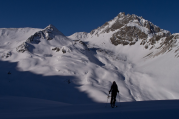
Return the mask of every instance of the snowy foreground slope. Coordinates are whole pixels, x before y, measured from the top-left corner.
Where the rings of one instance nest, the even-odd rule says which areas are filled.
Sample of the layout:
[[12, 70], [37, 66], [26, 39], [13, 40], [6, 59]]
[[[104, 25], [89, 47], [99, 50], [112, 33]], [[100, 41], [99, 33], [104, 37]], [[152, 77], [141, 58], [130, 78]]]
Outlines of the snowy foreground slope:
[[110, 106], [102, 103], [90, 104], [74, 104], [62, 103], [60, 102], [41, 99], [34, 98], [20, 97], [14, 97], [10, 96], [12, 97], [2, 97], [1, 96], [0, 101], [4, 103], [0, 103], [0, 115], [1, 119], [60, 119], [100, 119], [118, 118], [123, 119], [178, 119], [179, 101], [177, 100], [150, 101], [146, 101], [126, 102], [118, 103], [116, 104], [120, 107], [115, 108], [111, 108]]
[[[172, 34], [168, 31], [162, 29], [141, 17], [134, 15], [127, 15], [121, 13], [116, 17], [90, 33], [80, 32], [67, 37], [51, 24], [44, 29], [26, 28], [0, 28], [0, 35], [0, 102], [0, 114], [2, 118], [50, 118], [51, 115], [53, 118], [66, 117], [72, 118], [75, 114], [77, 118], [83, 118], [83, 116], [94, 117], [103, 114], [103, 118], [109, 118], [112, 113], [117, 118], [119, 113], [125, 118], [132, 118], [127, 114], [141, 113], [142, 109], [147, 114], [156, 111], [160, 112], [155, 116], [161, 116], [161, 113], [170, 112], [169, 114], [176, 112], [178, 108], [179, 91], [178, 70], [178, 47], [179, 34]], [[113, 81], [117, 82], [120, 93], [117, 97], [117, 105], [121, 105], [120, 108], [116, 108], [115, 111], [109, 109], [109, 105], [105, 108], [108, 92]], [[150, 101], [152, 100], [169, 100], [167, 101]], [[164, 114], [162, 117], [168, 116]]]

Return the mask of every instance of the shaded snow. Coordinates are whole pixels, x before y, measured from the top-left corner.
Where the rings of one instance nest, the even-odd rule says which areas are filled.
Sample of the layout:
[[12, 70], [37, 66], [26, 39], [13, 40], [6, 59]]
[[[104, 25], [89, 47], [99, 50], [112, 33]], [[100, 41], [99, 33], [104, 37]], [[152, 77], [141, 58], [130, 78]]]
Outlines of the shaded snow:
[[81, 119], [93, 119], [100, 118], [104, 119], [115, 118], [130, 119], [128, 118], [136, 119], [143, 118], [147, 119], [156, 118], [160, 119], [177, 118], [178, 116], [177, 111], [178, 113], [179, 107], [179, 102], [178, 100], [158, 101], [151, 101], [133, 102], [117, 103], [118, 107], [113, 109], [108, 105], [110, 104], [77, 104], [79, 105], [74, 104], [70, 104], [53, 101], [52, 101], [41, 99], [22, 97], [14, 97], [10, 96], [12, 97], [1, 97], [0, 100], [1, 101], [0, 106], [0, 118], [3, 119], [17, 119], [21, 118], [32, 119], [65, 119], [72, 119], [76, 118]]

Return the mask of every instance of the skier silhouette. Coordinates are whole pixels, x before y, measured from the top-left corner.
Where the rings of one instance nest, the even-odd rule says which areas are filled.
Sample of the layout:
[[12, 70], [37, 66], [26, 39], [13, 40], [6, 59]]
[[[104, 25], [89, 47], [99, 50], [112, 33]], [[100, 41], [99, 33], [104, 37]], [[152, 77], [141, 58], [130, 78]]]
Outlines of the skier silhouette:
[[109, 92], [109, 95], [111, 91], [112, 92], [111, 97], [111, 102], [110, 103], [112, 108], [115, 107], [116, 98], [117, 94], [117, 91], [119, 93], [118, 87], [115, 81], [113, 81], [113, 83]]

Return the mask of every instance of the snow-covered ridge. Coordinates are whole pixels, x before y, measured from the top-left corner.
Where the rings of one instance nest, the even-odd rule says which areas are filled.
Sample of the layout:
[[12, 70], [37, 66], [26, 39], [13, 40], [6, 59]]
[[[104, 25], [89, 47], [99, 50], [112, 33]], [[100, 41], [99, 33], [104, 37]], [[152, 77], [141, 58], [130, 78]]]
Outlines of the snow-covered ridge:
[[[47, 50], [47, 48], [46, 48], [41, 45], [45, 45], [49, 44], [49, 46], [51, 45], [53, 47], [58, 47], [60, 46], [58, 46], [60, 43], [61, 47], [60, 45], [61, 48], [62, 46], [66, 46], [72, 42], [61, 32], [54, 26], [50, 24], [49, 26], [48, 26], [44, 29], [35, 33], [32, 35], [24, 42], [16, 48], [17, 52], [22, 52], [22, 53], [26, 51], [32, 51], [33, 47], [35, 47], [35, 43], [38, 50], [39, 47], [42, 50]], [[50, 47], [48, 50], [51, 50]], [[51, 51], [47, 51], [49, 52]], [[51, 40], [53, 41], [50, 41]], [[41, 42], [43, 43], [40, 43]]]
[[77, 32], [67, 37], [73, 40], [83, 40], [87, 38], [88, 37], [88, 33], [86, 32]]
[[9, 56], [12, 56], [8, 54], [12, 54], [12, 53], [15, 49], [17, 47], [23, 42], [28, 39], [30, 35], [34, 34], [34, 33], [39, 31], [43, 29], [31, 28], [26, 27], [28, 28], [26, 28], [0, 28], [0, 53], [2, 53], [1, 57], [5, 58], [9, 58]]

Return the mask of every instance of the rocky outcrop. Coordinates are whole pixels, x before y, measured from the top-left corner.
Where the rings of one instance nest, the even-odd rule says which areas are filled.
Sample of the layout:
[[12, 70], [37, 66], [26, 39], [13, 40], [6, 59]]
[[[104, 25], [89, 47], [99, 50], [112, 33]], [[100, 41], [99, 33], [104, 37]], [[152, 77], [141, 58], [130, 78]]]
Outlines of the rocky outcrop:
[[90, 50], [89, 49], [86, 44], [82, 41], [80, 41], [78, 42], [84, 46], [86, 50]]
[[28, 50], [28, 46], [26, 42], [24, 42], [16, 48], [16, 51], [20, 53], [23, 53]]
[[43, 38], [45, 39], [45, 35], [43, 31], [39, 31], [37, 32], [33, 35], [29, 37], [26, 41], [26, 42], [38, 44], [40, 41], [40, 40], [38, 39]]
[[[176, 55], [174, 56], [179, 57], [179, 52], [178, 54], [179, 48], [177, 42], [178, 39], [179, 41], [179, 34], [173, 34], [168, 36], [163, 37], [165, 36], [160, 36], [160, 43], [158, 47], [155, 47], [156, 50], [154, 51], [156, 52], [152, 52], [145, 56], [144, 58], [156, 57], [157, 56], [161, 54], [167, 53], [175, 49], [174, 53], [176, 53]], [[151, 48], [149, 49], [151, 50], [153, 48], [155, 48], [153, 47]], [[153, 46], [155, 46], [154, 44]]]
[[90, 51], [88, 47], [85, 42], [78, 40], [73, 40], [73, 44], [74, 46], [79, 48], [80, 49], [86, 50]]
[[46, 40], [52, 40], [54, 37], [53, 30], [54, 32], [54, 26], [50, 25], [46, 27], [43, 31], [45, 35]]
[[[168, 31], [161, 29], [160, 28], [149, 21], [144, 19], [143, 18], [133, 14], [132, 15], [128, 14], [126, 16], [124, 12], [121, 12], [112, 20], [108, 22], [94, 30], [92, 30], [90, 34], [92, 35], [96, 35], [98, 36], [104, 33], [106, 33], [113, 32], [111, 37], [110, 39], [112, 44], [116, 45], [114, 46], [121, 45], [133, 45], [137, 42], [139, 41], [142, 46], [143, 44], [145, 48], [148, 49], [149, 45], [151, 47], [150, 45], [154, 45], [160, 40], [163, 38], [167, 37], [167, 39], [172, 39], [171, 38], [171, 33]], [[167, 42], [169, 40], [166, 40], [166, 41]]]
[[12, 55], [11, 51], [10, 51], [3, 53], [1, 56], [1, 58], [5, 58], [5, 59], [10, 57]]
[[161, 31], [161, 29], [157, 26], [150, 22], [144, 19], [143, 18], [133, 14], [132, 15], [128, 14], [126, 16], [124, 12], [119, 13], [113, 20], [112, 20], [108, 22], [107, 22], [100, 27], [98, 27], [98, 28], [91, 31], [90, 34], [92, 35], [96, 34], [94, 35], [100, 35], [102, 33], [110, 33], [108, 32], [118, 30], [129, 23], [134, 23], [142, 27], [146, 27], [144, 28], [148, 29], [148, 33], [157, 33]]
[[[39, 43], [41, 38], [48, 40], [52, 40], [55, 36], [55, 33], [52, 33], [57, 31], [57, 29], [52, 25], [48, 25], [50, 26], [47, 26], [44, 30], [36, 32], [35, 34], [29, 37], [29, 38], [25, 41], [30, 43], [34, 43], [38, 44]], [[63, 35], [61, 32], [60, 33]]]
[[51, 50], [58, 52], [60, 51], [60, 48], [56, 47]]
[[66, 53], [69, 52], [70, 54], [71, 51], [69, 47], [65, 46], [64, 45], [61, 49], [62, 53]]
[[[47, 40], [52, 40], [54, 39], [56, 35], [60, 35], [65, 36], [59, 31], [57, 31], [59, 30], [52, 25], [50, 25], [48, 26], [43, 30], [37, 32], [32, 35], [24, 42], [16, 48], [16, 51], [19, 52], [23, 53], [24, 52], [28, 50], [28, 48], [27, 50], [28, 46], [27, 44], [37, 44], [41, 42], [40, 40], [44, 39]], [[58, 50], [60, 49], [56, 49], [56, 52], [60, 51]]]
[[114, 33], [110, 39], [112, 43], [112, 44], [116, 45], [120, 44], [125, 45], [129, 45], [127, 44], [131, 45], [134, 45], [138, 40], [139, 39], [145, 39], [143, 40], [147, 39], [148, 35], [140, 30], [140, 29], [135, 26], [126, 26], [122, 28], [118, 31], [119, 32]]

